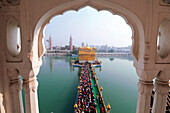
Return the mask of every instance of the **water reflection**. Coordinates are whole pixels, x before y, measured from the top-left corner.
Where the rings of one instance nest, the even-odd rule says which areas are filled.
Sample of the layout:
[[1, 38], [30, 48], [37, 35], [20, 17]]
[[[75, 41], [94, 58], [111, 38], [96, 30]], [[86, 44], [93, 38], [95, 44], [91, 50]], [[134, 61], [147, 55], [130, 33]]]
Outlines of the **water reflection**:
[[53, 58], [50, 57], [50, 69], [52, 73], [53, 70]]
[[[44, 56], [43, 59], [43, 64], [41, 68], [40, 72], [38, 76], [39, 86], [38, 92], [39, 96], [39, 101], [40, 113], [49, 113], [52, 111], [55, 113], [74, 113], [74, 108], [73, 108], [77, 94], [77, 88], [79, 80], [80, 69], [78, 68], [73, 68], [71, 65], [71, 61], [76, 59], [75, 57], [63, 56]], [[112, 109], [111, 108], [111, 113], [126, 113], [134, 113], [136, 108], [137, 98], [137, 84], [138, 78], [135, 72], [135, 70], [133, 66], [133, 59], [128, 57], [122, 57], [116, 58], [116, 57], [112, 60], [111, 61], [109, 57], [102, 57], [104, 58], [98, 57], [100, 58], [98, 59], [102, 61], [102, 67], [100, 67], [96, 68], [96, 75], [99, 79], [98, 81], [100, 86], [101, 85], [104, 89], [103, 90], [103, 97], [105, 101], [105, 103], [109, 103], [111, 105]]]
[[[70, 69], [70, 71], [74, 70], [74, 67], [72, 67], [72, 60], [75, 60], [76, 58], [77, 57], [63, 56], [48, 56], [50, 59], [50, 68], [52, 73], [53, 69], [53, 62], [54, 58], [56, 60], [61, 60], [66, 62], [64, 63], [69, 63]], [[45, 58], [43, 58], [44, 60], [42, 61], [45, 61]]]
[[124, 56], [120, 57], [109, 57], [110, 62], [111, 61], [114, 61], [115, 58], [120, 59], [124, 59], [130, 61], [134, 61], [134, 58], [131, 56], [122, 57]]
[[43, 64], [40, 70], [40, 72], [38, 76], [39, 86], [38, 90], [39, 104], [40, 113], [52, 113], [50, 112], [59, 113], [72, 113], [74, 112], [74, 108], [73, 108], [75, 101], [77, 93], [78, 79], [78, 73], [80, 72], [76, 68], [74, 72], [70, 71], [72, 70], [70, 65], [71, 63], [71, 58], [67, 57], [62, 57], [48, 56], [44, 56], [43, 59]]

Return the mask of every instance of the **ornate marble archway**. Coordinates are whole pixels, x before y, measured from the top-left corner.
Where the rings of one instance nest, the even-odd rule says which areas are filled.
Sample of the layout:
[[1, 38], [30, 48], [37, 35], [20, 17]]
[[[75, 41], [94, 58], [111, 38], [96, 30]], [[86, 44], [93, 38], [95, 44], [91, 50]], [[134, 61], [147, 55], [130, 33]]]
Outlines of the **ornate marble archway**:
[[[34, 37], [33, 42], [35, 43], [33, 48], [36, 47], [37, 42], [35, 41], [38, 41], [38, 50], [35, 54], [39, 53], [38, 54], [38, 58], [39, 58], [43, 55], [44, 49], [42, 41], [43, 39], [43, 30], [46, 24], [48, 24], [51, 18], [57, 15], [63, 14], [65, 12], [70, 10], [74, 10], [77, 11], [82, 8], [86, 6], [89, 6], [94, 8], [99, 11], [102, 10], [107, 10], [114, 14], [120, 15], [121, 17], [125, 19], [126, 23], [131, 27], [133, 33], [132, 38], [132, 53], [136, 61], [139, 59], [139, 51], [143, 51], [141, 50], [139, 50], [139, 46], [144, 46], [144, 30], [141, 22], [137, 16], [133, 13], [127, 9], [119, 5], [103, 0], [74, 0], [76, 1], [67, 2], [56, 7], [53, 7], [42, 16], [41, 17], [37, 23], [35, 27], [34, 33]], [[140, 41], [140, 45], [138, 40], [143, 40], [141, 41]]]
[[[151, 93], [154, 87], [153, 82], [153, 78], [157, 77], [155, 84], [156, 93], [153, 108], [153, 113], [159, 113], [164, 111], [165, 104], [166, 94], [168, 90], [168, 82], [167, 82], [170, 78], [169, 73], [170, 75], [169, 67], [170, 69], [170, 55], [164, 59], [159, 58], [156, 51], [157, 47], [156, 43], [158, 30], [160, 22], [165, 18], [170, 19], [170, 5], [162, 3], [162, 0], [130, 0], [126, 1], [114, 0], [48, 0], [50, 1], [44, 0], [0, 0], [0, 29], [1, 39], [0, 43], [3, 47], [0, 50], [3, 54], [0, 54], [0, 66], [3, 68], [0, 68], [0, 77], [3, 79], [0, 79], [0, 111], [10, 113], [15, 112], [19, 113], [23, 113], [21, 102], [21, 96], [19, 92], [12, 93], [15, 90], [19, 91], [22, 89], [19, 87], [22, 83], [18, 75], [24, 76], [23, 85], [25, 92], [25, 96], [26, 102], [25, 104], [27, 113], [39, 113], [38, 107], [37, 92], [38, 83], [36, 77], [39, 72], [40, 66], [42, 65], [41, 58], [44, 52], [43, 37], [43, 30], [45, 26], [54, 15], [62, 14], [66, 11], [71, 10], [78, 10], [83, 7], [88, 6], [95, 8], [97, 10], [107, 10], [114, 14], [117, 14], [123, 17], [127, 23], [131, 26], [133, 32], [132, 41], [133, 41], [132, 48], [132, 53], [135, 59], [134, 64], [138, 75], [140, 79], [138, 85], [138, 94], [137, 113], [150, 113], [150, 101]], [[6, 25], [7, 21], [11, 16], [16, 18], [21, 29], [22, 50], [18, 56], [13, 57], [8, 54], [6, 42]], [[12, 104], [16, 98], [17, 100], [15, 105]], [[9, 85], [13, 83], [16, 84]], [[19, 106], [15, 106], [18, 104]]]
[[[41, 58], [44, 53], [44, 49], [43, 38], [44, 38], [43, 33], [44, 27], [48, 24], [52, 17], [62, 14], [67, 11], [72, 10], [78, 11], [80, 9], [86, 6], [89, 6], [94, 8], [99, 11], [102, 10], [107, 10], [114, 14], [120, 15], [121, 17], [125, 19], [126, 23], [131, 27], [132, 31], [132, 53], [135, 59], [135, 62], [137, 62], [140, 60], [142, 60], [142, 56], [144, 51], [145, 41], [143, 25], [142, 24], [138, 17], [133, 13], [127, 9], [126, 8], [114, 3], [103, 0], [77, 0], [73, 1], [70, 1], [55, 7], [53, 7], [44, 14], [41, 17], [37, 23], [35, 27], [33, 39], [33, 45], [32, 49], [33, 57], [34, 60], [41, 61]], [[140, 48], [142, 49], [139, 49]]]

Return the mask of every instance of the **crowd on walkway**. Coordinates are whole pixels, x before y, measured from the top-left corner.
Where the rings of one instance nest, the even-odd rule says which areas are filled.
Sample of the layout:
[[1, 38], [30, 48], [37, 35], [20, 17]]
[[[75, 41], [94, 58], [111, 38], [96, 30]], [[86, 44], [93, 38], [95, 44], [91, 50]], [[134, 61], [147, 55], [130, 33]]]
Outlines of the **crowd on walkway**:
[[77, 103], [78, 107], [76, 113], [97, 113], [96, 106], [97, 108], [97, 104], [96, 104], [93, 90], [91, 78], [90, 73], [89, 64], [87, 63], [85, 63], [82, 69], [80, 79], [80, 83], [78, 97], [78, 101]]

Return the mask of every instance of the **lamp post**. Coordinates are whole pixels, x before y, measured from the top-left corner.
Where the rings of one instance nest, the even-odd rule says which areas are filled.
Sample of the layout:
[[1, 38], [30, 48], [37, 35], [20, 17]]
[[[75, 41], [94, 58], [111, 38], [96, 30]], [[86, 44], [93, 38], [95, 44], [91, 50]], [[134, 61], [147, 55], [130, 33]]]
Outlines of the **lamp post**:
[[96, 80], [98, 86], [98, 77], [96, 78], [97, 82]]
[[101, 92], [101, 97], [102, 95], [103, 87], [101, 86], [100, 90]]
[[110, 112], [111, 107], [109, 103], [107, 106], [107, 113], [111, 113]]
[[78, 90], [80, 93], [80, 86], [78, 86]]
[[77, 109], [77, 105], [76, 102], [74, 106], [75, 112], [76, 113]]

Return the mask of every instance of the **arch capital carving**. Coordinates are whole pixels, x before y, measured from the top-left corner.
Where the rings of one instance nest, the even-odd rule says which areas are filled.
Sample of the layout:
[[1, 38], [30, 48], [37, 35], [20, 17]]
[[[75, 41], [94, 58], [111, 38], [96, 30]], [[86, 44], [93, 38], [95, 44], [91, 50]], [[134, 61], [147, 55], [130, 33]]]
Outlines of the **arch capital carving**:
[[164, 81], [169, 81], [170, 79], [170, 70], [164, 70], [160, 71], [157, 77], [157, 80]]
[[28, 80], [37, 76], [39, 72], [40, 66], [36, 67], [35, 67], [31, 69], [30, 68], [20, 69], [20, 72], [24, 79], [27, 80]]
[[160, 70], [146, 70], [140, 69], [136, 69], [137, 75], [139, 76], [140, 80], [147, 81], [151, 81], [158, 75], [159, 71]]
[[8, 68], [7, 70], [7, 74], [10, 79], [10, 86], [11, 92], [15, 93], [20, 91], [22, 89], [22, 85], [21, 78], [19, 75], [19, 73], [18, 69], [14, 68]]
[[[29, 79], [23, 79], [23, 87], [24, 87], [24, 89], [27, 89], [27, 90], [24, 90], [29, 92], [32, 91], [34, 92], [37, 91], [37, 88], [38, 88], [38, 82], [36, 77], [30, 78]], [[29, 89], [29, 90], [28, 90]]]
[[169, 84], [169, 82], [167, 81], [160, 81], [157, 79], [156, 78], [155, 85], [155, 92], [158, 92], [162, 95], [168, 95], [169, 90], [166, 89], [170, 89]]
[[19, 75], [19, 73], [18, 69], [14, 68], [7, 68], [7, 74], [10, 79], [17, 79]]
[[138, 92], [141, 94], [145, 93], [143, 94], [149, 94], [150, 95], [152, 90], [153, 90], [154, 85], [153, 87], [153, 81], [147, 81], [139, 80], [138, 85]]
[[19, 5], [20, 4], [20, 0], [2, 0], [3, 5], [6, 6], [15, 5]]
[[21, 77], [16, 78], [18, 79], [12, 79], [10, 82], [10, 90], [12, 93], [16, 93], [22, 90], [22, 84]]

